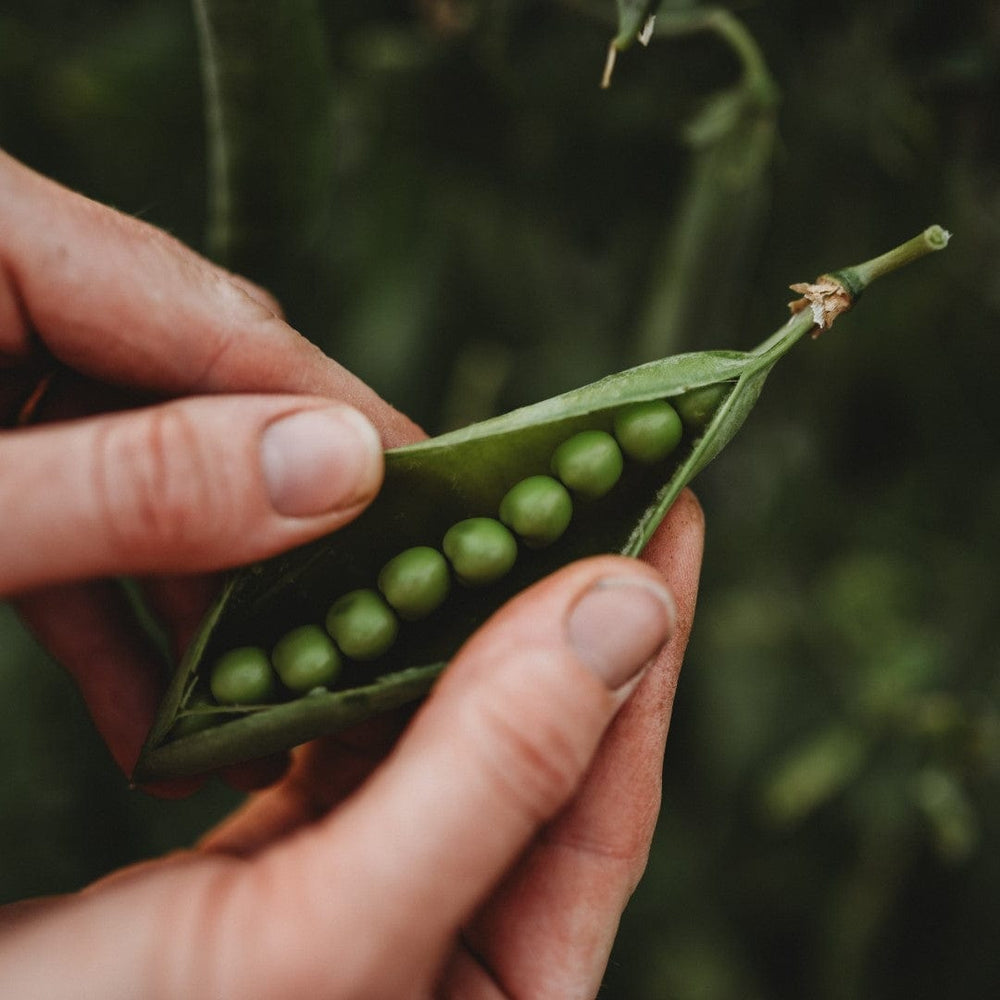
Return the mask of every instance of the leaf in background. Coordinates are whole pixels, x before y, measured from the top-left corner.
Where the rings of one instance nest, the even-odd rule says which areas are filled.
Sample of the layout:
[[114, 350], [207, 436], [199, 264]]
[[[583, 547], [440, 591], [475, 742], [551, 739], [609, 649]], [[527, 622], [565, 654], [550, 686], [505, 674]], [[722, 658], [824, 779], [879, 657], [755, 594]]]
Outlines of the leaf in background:
[[930, 828], [937, 852], [947, 862], [956, 864], [966, 860], [976, 849], [982, 837], [976, 810], [961, 782], [953, 773], [941, 767], [926, 767], [918, 774], [914, 782], [913, 795]]
[[686, 126], [684, 137], [692, 153], [677, 209], [654, 257], [650, 273], [649, 295], [635, 335], [635, 359], [640, 361], [676, 350], [678, 336], [695, 328], [709, 339], [737, 325], [747, 260], [752, 258], [770, 199], [770, 171], [777, 135], [778, 90], [753, 37], [739, 20], [725, 10], [700, 11], [664, 13], [657, 25], [657, 35], [675, 39], [706, 31], [717, 35], [740, 61], [741, 77], [736, 85], [710, 95]]
[[793, 750], [775, 768], [763, 790], [763, 809], [769, 821], [778, 826], [790, 826], [800, 822], [831, 799], [852, 781], [864, 764], [868, 751], [867, 740], [861, 732], [844, 726], [838, 726], [813, 737], [804, 745]]

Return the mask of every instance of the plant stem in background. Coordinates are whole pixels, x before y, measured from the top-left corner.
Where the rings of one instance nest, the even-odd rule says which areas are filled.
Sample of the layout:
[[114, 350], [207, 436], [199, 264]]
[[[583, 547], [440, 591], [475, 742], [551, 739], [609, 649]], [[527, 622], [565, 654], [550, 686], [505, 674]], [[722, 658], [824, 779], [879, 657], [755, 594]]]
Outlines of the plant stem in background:
[[[739, 81], [710, 95], [684, 130], [683, 140], [693, 152], [686, 180], [682, 184], [673, 217], [652, 254], [647, 289], [637, 310], [622, 322], [634, 331], [624, 359], [628, 363], [640, 363], [722, 339], [737, 325], [742, 295], [748, 286], [746, 261], [753, 258], [770, 198], [769, 170], [776, 141], [779, 91], [753, 36], [742, 21], [725, 8], [709, 7], [658, 12], [659, 3], [620, 2], [616, 10], [584, 0], [562, 0], [563, 5], [585, 16], [617, 26], [608, 55], [621, 52], [637, 39], [645, 45], [656, 39], [677, 39], [705, 33], [715, 35], [739, 62]], [[684, 343], [685, 330], [699, 330], [699, 344]], [[604, 86], [610, 85], [609, 66], [605, 66]]]
[[709, 342], [735, 326], [746, 263], [757, 243], [770, 198], [770, 168], [777, 130], [778, 91], [752, 35], [736, 17], [724, 10], [698, 10], [659, 16], [655, 32], [656, 37], [676, 38], [707, 31], [716, 34], [738, 58], [742, 71], [738, 84], [710, 96], [683, 136], [693, 153], [673, 219], [652, 259], [647, 300], [635, 327], [633, 359], [640, 362], [668, 354], [680, 348], [686, 331], [698, 327]]
[[290, 308], [307, 295], [298, 288], [327, 232], [333, 168], [332, 83], [323, 25], [314, 0], [283, 0], [279, 3], [247, 4], [232, 0], [193, 0], [201, 47], [209, 152], [209, 253], [217, 260], [267, 286]]
[[935, 225], [928, 228], [922, 233], [896, 248], [853, 268], [845, 269], [834, 273], [831, 277], [845, 286], [855, 298], [874, 280], [928, 254], [945, 248], [950, 240], [951, 234], [940, 226]]

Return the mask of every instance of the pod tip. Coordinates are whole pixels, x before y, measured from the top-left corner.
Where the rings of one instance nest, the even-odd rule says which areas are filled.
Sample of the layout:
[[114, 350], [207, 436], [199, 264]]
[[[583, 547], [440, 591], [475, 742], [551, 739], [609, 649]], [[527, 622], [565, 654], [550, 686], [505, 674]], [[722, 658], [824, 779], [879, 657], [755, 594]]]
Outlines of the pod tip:
[[952, 235], [949, 231], [938, 225], [932, 225], [925, 230], [924, 237], [929, 246], [934, 250], [944, 249], [948, 244]]

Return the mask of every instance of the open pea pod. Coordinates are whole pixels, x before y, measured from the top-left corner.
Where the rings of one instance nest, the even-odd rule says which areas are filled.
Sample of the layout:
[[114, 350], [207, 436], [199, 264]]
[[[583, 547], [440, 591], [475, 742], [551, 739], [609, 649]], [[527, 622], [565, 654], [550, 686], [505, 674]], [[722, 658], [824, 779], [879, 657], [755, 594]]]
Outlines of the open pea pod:
[[[231, 574], [179, 665], [135, 769], [134, 781], [145, 783], [204, 772], [288, 748], [420, 698], [471, 632], [512, 595], [573, 559], [601, 553], [639, 554], [680, 492], [731, 440], [752, 408], [773, 365], [804, 333], [827, 327], [875, 277], [947, 244], [948, 234], [934, 227], [886, 255], [795, 288], [803, 293], [789, 320], [753, 352], [711, 351], [674, 356], [614, 374], [592, 384], [445, 435], [386, 452], [386, 480], [376, 500], [356, 521], [332, 535]], [[585, 432], [617, 433], [616, 416], [652, 399], [672, 402], [684, 418], [683, 434], [669, 455], [655, 462], [625, 459], [614, 487], [597, 499], [574, 493], [570, 525], [555, 541], [541, 548], [520, 544], [514, 565], [488, 586], [468, 587], [454, 581], [442, 605], [418, 621], [401, 621], [395, 641], [373, 660], [347, 661], [334, 681], [297, 696], [288, 690], [267, 704], [215, 704], [208, 696], [210, 671], [222, 655], [235, 648], [273, 649], [278, 640], [301, 625], [322, 625], [332, 603], [350, 591], [375, 587], [381, 568], [398, 553], [421, 545], [439, 550], [448, 528], [471, 517], [496, 517], [507, 491], [532, 476], [551, 476], [552, 455], [565, 442]]]

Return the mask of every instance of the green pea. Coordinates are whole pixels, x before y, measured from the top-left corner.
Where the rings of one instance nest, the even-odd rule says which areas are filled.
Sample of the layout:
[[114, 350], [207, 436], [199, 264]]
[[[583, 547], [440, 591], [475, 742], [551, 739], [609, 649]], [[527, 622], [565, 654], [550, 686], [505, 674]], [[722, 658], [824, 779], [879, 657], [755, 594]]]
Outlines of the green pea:
[[497, 520], [484, 517], [475, 517], [458, 522], [449, 529], [444, 537], [442, 547], [460, 581], [470, 586], [482, 586], [492, 583], [504, 576], [514, 564], [517, 554], [517, 542], [509, 530]]
[[553, 543], [564, 533], [572, 517], [572, 501], [566, 489], [561, 483], [549, 476], [538, 475], [526, 478], [513, 486], [502, 499], [499, 509], [500, 520], [517, 534], [529, 547], [540, 548]]
[[295, 693], [305, 693], [317, 687], [327, 687], [335, 681], [342, 667], [342, 659], [331, 638], [318, 626], [309, 624], [293, 629], [279, 640], [272, 651], [271, 660], [276, 672], [285, 686]]
[[247, 646], [233, 649], [221, 656], [213, 665], [210, 676], [210, 687], [213, 696], [219, 704], [260, 704], [272, 701], [276, 695], [275, 676], [266, 652], [258, 647]]
[[604, 431], [591, 430], [578, 433], [561, 444], [554, 453], [552, 459], [552, 471], [568, 488], [589, 499], [597, 499], [611, 490], [621, 476], [624, 464], [621, 450], [613, 437]]
[[441, 552], [426, 546], [416, 546], [401, 553], [385, 564], [378, 577], [378, 586], [388, 602], [403, 619], [410, 620], [422, 619], [434, 611], [447, 597], [450, 587], [450, 575], [447, 562]]
[[614, 433], [622, 449], [631, 459], [647, 464], [657, 463], [675, 450], [683, 434], [683, 425], [677, 411], [666, 400], [651, 400], [630, 405], [619, 411], [614, 418]]
[[325, 627], [345, 655], [359, 661], [373, 660], [385, 653], [392, 645], [398, 633], [399, 623], [392, 610], [374, 589], [359, 589], [351, 592], [338, 599], [331, 607], [325, 619]]
[[700, 430], [706, 426], [732, 387], [724, 383], [717, 383], [690, 390], [672, 399], [671, 403], [677, 411], [685, 425], [693, 430]]

